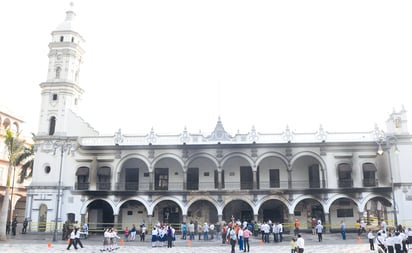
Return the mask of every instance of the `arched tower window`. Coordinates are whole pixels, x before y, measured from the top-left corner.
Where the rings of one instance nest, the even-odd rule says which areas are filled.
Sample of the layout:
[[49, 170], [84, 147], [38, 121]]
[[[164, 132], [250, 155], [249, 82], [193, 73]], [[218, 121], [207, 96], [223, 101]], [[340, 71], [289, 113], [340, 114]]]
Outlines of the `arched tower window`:
[[54, 135], [55, 131], [56, 121], [56, 117], [54, 116], [53, 115], [50, 119], [49, 131], [49, 135], [51, 136]]
[[63, 42], [64, 40], [64, 36], [60, 36], [60, 42]]
[[57, 67], [56, 70], [56, 79], [60, 79], [61, 71], [61, 67]]
[[72, 44], [74, 41], [74, 37], [72, 37], [71, 40]]

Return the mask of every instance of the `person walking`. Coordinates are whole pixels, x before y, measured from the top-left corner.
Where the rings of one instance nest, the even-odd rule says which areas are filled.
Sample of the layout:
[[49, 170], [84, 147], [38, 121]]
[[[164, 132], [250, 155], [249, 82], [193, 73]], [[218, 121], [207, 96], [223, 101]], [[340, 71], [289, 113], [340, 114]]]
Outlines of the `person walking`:
[[243, 232], [244, 232], [241, 226], [240, 225], [237, 233], [238, 242], [239, 250], [242, 251], [244, 250], [243, 245]]
[[296, 237], [299, 233], [300, 231], [300, 223], [299, 219], [296, 218], [295, 221], [294, 227], [295, 225], [294, 233]]
[[322, 225], [320, 220], [319, 220], [317, 225], [316, 226], [316, 230], [318, 237], [318, 241], [321, 242], [323, 238], [322, 237], [323, 229], [323, 225]]
[[243, 248], [245, 253], [247, 249], [247, 251], [248, 253], [250, 249], [249, 238], [253, 235], [252, 231], [249, 230], [248, 227], [244, 227], [246, 228], [244, 229], [243, 234], [244, 245]]
[[301, 235], [302, 234], [298, 234], [298, 237], [296, 241], [297, 251], [297, 253], [303, 253], [304, 251], [304, 240]]
[[75, 241], [76, 236], [76, 232], [74, 228], [70, 234], [69, 243], [67, 249], [68, 250], [70, 250], [71, 246], [73, 245], [73, 246], [76, 250], [78, 249], [76, 245], [76, 239]]
[[341, 235], [343, 240], [346, 240], [346, 226], [343, 220], [342, 220], [340, 225], [340, 229]]
[[140, 241], [144, 242], [145, 240], [145, 236], [147, 232], [147, 229], [144, 223], [141, 228]]
[[10, 233], [11, 229], [10, 231], [11, 223], [9, 219], [8, 218], [6, 225], [6, 235], [9, 234], [10, 234]]
[[81, 248], [83, 248], [82, 241], [81, 243], [80, 236], [81, 234], [79, 229], [76, 228], [75, 231], [75, 243], [76, 247], [78, 245], [80, 245]]
[[392, 233], [388, 233], [388, 236], [386, 240], [386, 247], [388, 251], [388, 253], [394, 253], [394, 237], [393, 239]]

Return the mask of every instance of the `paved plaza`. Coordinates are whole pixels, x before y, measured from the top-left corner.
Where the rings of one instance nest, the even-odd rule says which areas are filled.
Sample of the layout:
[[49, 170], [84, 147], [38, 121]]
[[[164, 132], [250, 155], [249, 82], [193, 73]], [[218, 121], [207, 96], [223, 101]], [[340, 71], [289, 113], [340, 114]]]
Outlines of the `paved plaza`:
[[[220, 241], [214, 240], [205, 241], [201, 240], [196, 240], [189, 243], [185, 240], [178, 239], [174, 248], [169, 249], [166, 247], [152, 247], [150, 241], [142, 242], [138, 241], [126, 242], [122, 245], [119, 245], [119, 249], [111, 252], [120, 253], [132, 252], [135, 253], [142, 252], [147, 253], [158, 252], [181, 253], [198, 253], [202, 252], [221, 253], [230, 253], [230, 245], [222, 245]], [[303, 234], [305, 241], [305, 253], [371, 253], [365, 234], [360, 242], [356, 235], [351, 236], [349, 235], [347, 240], [343, 241], [338, 234], [324, 234], [324, 239], [321, 243], [317, 241], [317, 236], [309, 234]], [[18, 235], [5, 242], [0, 242], [0, 252], [15, 253], [32, 253], [55, 252], [70, 252], [66, 249], [67, 245], [64, 241], [51, 242], [52, 235], [43, 236], [23, 235]], [[279, 252], [290, 253], [290, 237], [286, 237], [285, 241], [281, 243], [272, 243], [262, 244], [258, 238], [252, 238], [250, 252], [253, 253], [272, 253]], [[102, 245], [102, 238], [95, 236], [85, 240], [82, 240], [84, 247], [77, 250], [73, 249], [69, 250], [73, 252], [90, 253], [101, 253]], [[242, 253], [237, 246], [236, 253]]]

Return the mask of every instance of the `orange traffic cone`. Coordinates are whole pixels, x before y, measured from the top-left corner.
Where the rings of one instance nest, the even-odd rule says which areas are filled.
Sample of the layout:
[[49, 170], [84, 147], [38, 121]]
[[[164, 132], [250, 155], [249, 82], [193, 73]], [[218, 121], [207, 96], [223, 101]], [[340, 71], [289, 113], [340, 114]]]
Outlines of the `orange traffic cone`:
[[187, 243], [188, 247], [191, 247], [191, 242], [192, 244], [191, 240], [188, 240]]
[[51, 248], [51, 242], [49, 240], [47, 244], [48, 248]]
[[260, 240], [260, 245], [263, 245], [263, 240]]
[[361, 237], [359, 236], [357, 240], [359, 244], [360, 243], [362, 242], [362, 241]]
[[124, 243], [124, 239], [121, 239], [120, 241], [120, 245], [122, 245], [123, 247]]

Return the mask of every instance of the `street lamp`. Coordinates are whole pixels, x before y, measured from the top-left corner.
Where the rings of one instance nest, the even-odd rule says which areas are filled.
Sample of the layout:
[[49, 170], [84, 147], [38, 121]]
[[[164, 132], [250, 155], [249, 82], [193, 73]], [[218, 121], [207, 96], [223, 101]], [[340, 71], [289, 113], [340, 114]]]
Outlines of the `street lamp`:
[[71, 141], [68, 139], [57, 139], [59, 140], [52, 141], [53, 153], [53, 155], [55, 155], [57, 150], [60, 149], [60, 163], [59, 172], [58, 189], [56, 209], [55, 216], [55, 224], [53, 237], [53, 241], [57, 241], [58, 226], [58, 222], [60, 210], [60, 204], [62, 195], [61, 191], [62, 185], [62, 173], [63, 161], [64, 153], [66, 152], [69, 154], [72, 147]]
[[393, 205], [394, 219], [394, 223], [396, 228], [398, 224], [397, 213], [394, 182], [392, 167], [392, 163], [390, 150], [391, 151], [393, 147], [394, 149], [395, 155], [399, 153], [398, 145], [397, 147], [398, 139], [393, 135], [386, 135], [382, 130], [380, 135], [378, 139], [377, 140], [378, 147], [377, 154], [381, 156], [384, 155], [384, 152], [387, 151], [388, 163], [390, 175], [391, 184], [392, 198]]

